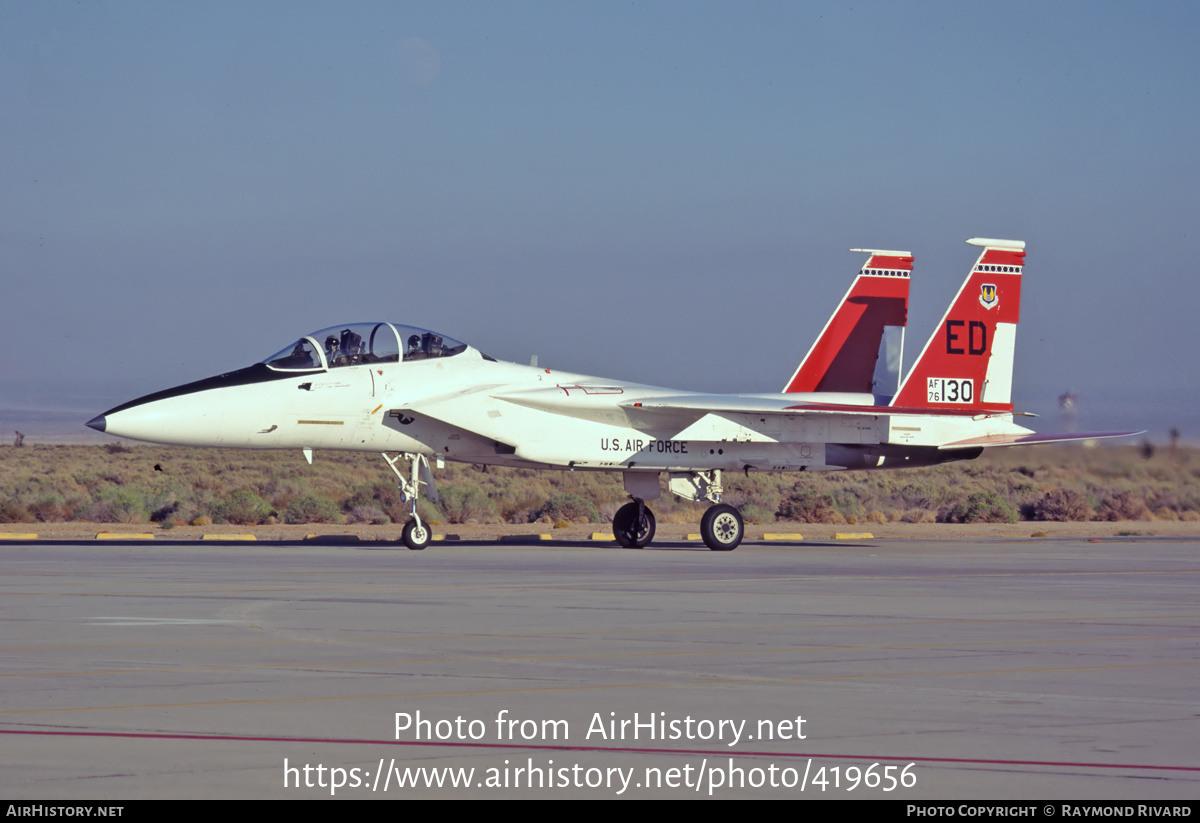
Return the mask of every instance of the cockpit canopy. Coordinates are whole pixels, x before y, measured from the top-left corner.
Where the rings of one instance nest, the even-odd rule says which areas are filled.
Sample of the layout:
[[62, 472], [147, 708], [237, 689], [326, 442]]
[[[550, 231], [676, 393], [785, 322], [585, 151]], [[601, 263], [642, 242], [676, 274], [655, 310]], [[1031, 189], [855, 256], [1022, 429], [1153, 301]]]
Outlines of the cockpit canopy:
[[456, 355], [465, 350], [467, 345], [440, 334], [411, 326], [380, 322], [350, 324], [326, 328], [308, 335], [260, 362], [275, 370], [286, 371], [307, 371], [375, 363], [390, 363]]

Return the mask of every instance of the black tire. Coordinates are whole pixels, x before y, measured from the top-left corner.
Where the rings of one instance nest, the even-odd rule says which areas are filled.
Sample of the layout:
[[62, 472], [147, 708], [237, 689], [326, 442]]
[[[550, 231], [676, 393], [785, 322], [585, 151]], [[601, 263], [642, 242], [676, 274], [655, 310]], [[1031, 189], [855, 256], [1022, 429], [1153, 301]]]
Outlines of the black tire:
[[423, 550], [428, 546], [432, 539], [432, 532], [429, 526], [423, 523], [418, 526], [418, 521], [414, 520], [409, 520], [403, 528], [402, 535], [403, 541], [410, 550], [418, 551]]
[[701, 535], [706, 545], [713, 551], [731, 551], [737, 548], [744, 536], [744, 525], [740, 514], [735, 507], [725, 504], [718, 504], [710, 507], [703, 516], [701, 522]]
[[638, 523], [638, 503], [632, 502], [621, 507], [616, 513], [613, 520], [613, 528], [614, 536], [620, 545], [626, 548], [643, 548], [651, 542], [654, 536], [656, 528], [656, 521], [653, 512], [643, 504], [641, 521]]

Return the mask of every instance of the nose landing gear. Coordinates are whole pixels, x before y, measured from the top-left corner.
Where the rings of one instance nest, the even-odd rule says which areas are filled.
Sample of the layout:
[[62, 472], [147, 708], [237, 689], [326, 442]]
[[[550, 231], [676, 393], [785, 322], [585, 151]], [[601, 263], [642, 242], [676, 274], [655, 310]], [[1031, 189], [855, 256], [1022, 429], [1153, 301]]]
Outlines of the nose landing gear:
[[[393, 458], [386, 453], [381, 454], [400, 481], [398, 485], [403, 502], [411, 502], [412, 519], [405, 524], [402, 531], [402, 540], [409, 549], [416, 551], [425, 550], [434, 536], [429, 525], [421, 520], [417, 510], [421, 485], [428, 486], [427, 497], [433, 503], [440, 502], [428, 460], [424, 455], [404, 453]], [[394, 465], [402, 460], [410, 462], [411, 467], [408, 479]]]

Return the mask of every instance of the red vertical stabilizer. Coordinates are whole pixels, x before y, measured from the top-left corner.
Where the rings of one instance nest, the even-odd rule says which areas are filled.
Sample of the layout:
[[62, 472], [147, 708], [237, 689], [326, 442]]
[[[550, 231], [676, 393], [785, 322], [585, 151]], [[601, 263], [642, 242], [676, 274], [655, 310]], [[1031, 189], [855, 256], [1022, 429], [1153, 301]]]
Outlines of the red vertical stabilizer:
[[873, 393], [872, 383], [885, 326], [906, 326], [910, 278], [914, 258], [909, 252], [862, 249], [851, 249], [871, 255], [832, 316], [784, 389], [784, 393], [811, 392], [846, 392]]
[[1019, 319], [1021, 276], [1025, 254], [1023, 241], [974, 238], [967, 243], [983, 247], [983, 251], [892, 402], [896, 407], [950, 410], [978, 410], [982, 412], [1012, 412], [1011, 391], [1016, 326]]

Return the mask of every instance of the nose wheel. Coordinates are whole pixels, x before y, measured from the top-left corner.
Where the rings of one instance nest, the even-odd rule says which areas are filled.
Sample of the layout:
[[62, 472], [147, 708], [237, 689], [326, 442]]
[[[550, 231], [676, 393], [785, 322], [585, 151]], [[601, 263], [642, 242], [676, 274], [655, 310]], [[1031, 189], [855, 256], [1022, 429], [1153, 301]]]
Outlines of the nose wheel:
[[717, 504], [708, 508], [701, 519], [701, 535], [706, 545], [713, 551], [732, 551], [739, 545], [744, 535], [744, 525], [740, 514], [736, 508], [727, 504]]
[[653, 538], [656, 527], [656, 522], [653, 512], [640, 500], [636, 500], [621, 507], [616, 513], [613, 520], [614, 537], [621, 546], [627, 548], [643, 548], [649, 544]]
[[430, 544], [432, 537], [431, 529], [414, 514], [414, 519], [407, 521], [402, 531], [402, 539], [408, 548], [415, 551], [423, 550]]

